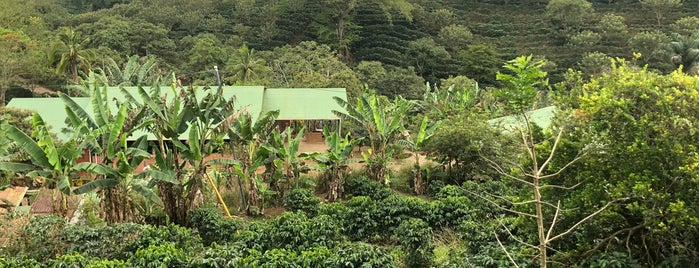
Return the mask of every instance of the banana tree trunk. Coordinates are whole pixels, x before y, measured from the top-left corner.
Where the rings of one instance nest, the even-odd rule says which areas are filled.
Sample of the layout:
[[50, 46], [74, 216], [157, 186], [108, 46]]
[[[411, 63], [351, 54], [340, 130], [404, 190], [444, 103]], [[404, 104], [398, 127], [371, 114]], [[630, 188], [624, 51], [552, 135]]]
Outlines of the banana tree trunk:
[[415, 152], [415, 164], [414, 185], [414, 191], [417, 195], [421, 195], [424, 194], [425, 190], [425, 184], [424, 180], [422, 176], [422, 172], [419, 160], [419, 153]]

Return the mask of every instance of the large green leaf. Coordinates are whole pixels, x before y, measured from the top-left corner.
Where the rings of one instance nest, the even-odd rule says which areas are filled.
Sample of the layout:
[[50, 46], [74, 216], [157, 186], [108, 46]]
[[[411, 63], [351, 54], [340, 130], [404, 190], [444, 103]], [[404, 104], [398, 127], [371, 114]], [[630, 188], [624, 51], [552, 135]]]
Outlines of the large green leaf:
[[140, 184], [135, 184], [132, 189], [136, 192], [140, 194], [142, 196], [148, 201], [156, 203], [160, 205], [163, 205], [163, 201], [158, 197], [152, 189], [144, 186]]
[[57, 181], [57, 189], [64, 194], [69, 195], [70, 195], [71, 191], [71, 186], [70, 179], [69, 177], [65, 175], [60, 175], [62, 176], [58, 176]]
[[0, 170], [10, 171], [11, 172], [15, 172], [26, 171], [35, 169], [35, 166], [30, 164], [13, 162], [0, 162]]
[[102, 93], [100, 89], [96, 88], [93, 92], [91, 99], [91, 104], [93, 109], [93, 113], [95, 117], [95, 123], [100, 126], [105, 125], [110, 122], [108, 102], [103, 99]]
[[93, 191], [94, 190], [102, 188], [106, 188], [113, 187], [119, 184], [118, 180], [112, 179], [98, 179], [93, 181], [92, 181], [85, 184], [78, 188], [73, 191], [76, 194], [81, 194]]
[[111, 168], [104, 165], [98, 163], [82, 162], [74, 165], [72, 168], [73, 171], [79, 171], [88, 172], [92, 174], [103, 175], [117, 176], [118, 174]]
[[8, 137], [17, 144], [17, 146], [21, 148], [28, 153], [32, 160], [34, 162], [38, 165], [47, 168], [51, 167], [46, 154], [40, 146], [30, 137], [19, 129], [11, 125], [4, 125], [2, 128], [3, 132], [7, 133]]
[[139, 176], [144, 176], [152, 178], [149, 184], [149, 185], [153, 185], [159, 182], [163, 182], [175, 184], [180, 184], [180, 182], [175, 178], [175, 174], [174, 171], [167, 171], [150, 170], [142, 172]]
[[107, 157], [113, 157], [116, 149], [119, 145], [117, 142], [122, 131], [129, 131], [123, 129], [127, 114], [127, 106], [123, 105], [120, 108], [115, 119], [110, 123], [110, 128], [107, 146]]
[[71, 120], [78, 119], [82, 121], [86, 121], [90, 128], [97, 128], [97, 125], [89, 114], [69, 96], [59, 91], [58, 95], [63, 101], [66, 107], [66, 111], [70, 114], [74, 114], [75, 118]]

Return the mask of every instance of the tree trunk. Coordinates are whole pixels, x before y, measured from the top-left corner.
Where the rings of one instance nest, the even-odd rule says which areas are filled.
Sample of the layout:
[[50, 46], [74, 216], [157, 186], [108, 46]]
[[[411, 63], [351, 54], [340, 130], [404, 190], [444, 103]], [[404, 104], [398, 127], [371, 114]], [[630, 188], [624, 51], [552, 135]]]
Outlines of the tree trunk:
[[543, 220], [543, 216], [541, 196], [538, 176], [534, 176], [533, 180], [534, 188], [535, 201], [536, 215], [539, 245], [538, 244], [540, 267], [543, 268], [547, 268], [547, 246], [548, 242], [546, 239], [545, 228]]
[[424, 194], [425, 190], [425, 184], [422, 176], [421, 167], [419, 161], [419, 153], [415, 152], [415, 161], [416, 159], [415, 168], [416, 168], [414, 178], [414, 191], [417, 195], [421, 195]]

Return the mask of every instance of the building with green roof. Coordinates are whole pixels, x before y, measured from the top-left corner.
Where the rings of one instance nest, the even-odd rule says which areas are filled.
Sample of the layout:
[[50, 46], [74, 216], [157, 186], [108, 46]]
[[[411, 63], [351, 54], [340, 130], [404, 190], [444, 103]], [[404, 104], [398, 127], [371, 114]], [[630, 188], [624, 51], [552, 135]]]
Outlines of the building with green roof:
[[[245, 108], [251, 115], [254, 122], [261, 114], [271, 111], [279, 110], [280, 114], [277, 120], [281, 121], [304, 120], [340, 120], [332, 110], [345, 111], [334, 99], [335, 97], [345, 100], [347, 99], [346, 89], [342, 88], [268, 88], [260, 86], [223, 86], [223, 94], [226, 99], [235, 98], [235, 109]], [[69, 138], [64, 130], [68, 128], [67, 116], [64, 102], [59, 98], [13, 98], [6, 106], [10, 107], [29, 110], [37, 112], [57, 135], [58, 139], [65, 140]], [[107, 99], [113, 99], [122, 102], [127, 101], [122, 89], [139, 100], [138, 87], [108, 87], [107, 92]], [[74, 97], [74, 101], [89, 113], [93, 110], [88, 97]], [[216, 90], [216, 88], [200, 87], [194, 87], [195, 94], [203, 94], [205, 90]], [[161, 89], [165, 98], [172, 98], [175, 94], [170, 94], [169, 88]], [[118, 110], [115, 100], [110, 108], [114, 111]], [[143, 88], [148, 92], [150, 88]]]
[[[535, 124], [542, 129], [547, 129], [550, 125], [552, 120], [555, 115], [557, 109], [555, 105], [546, 107], [526, 112], [526, 114], [530, 121]], [[523, 120], [520, 116], [516, 115], [510, 115], [489, 120], [490, 125], [501, 127], [502, 129], [510, 131], [524, 124]]]

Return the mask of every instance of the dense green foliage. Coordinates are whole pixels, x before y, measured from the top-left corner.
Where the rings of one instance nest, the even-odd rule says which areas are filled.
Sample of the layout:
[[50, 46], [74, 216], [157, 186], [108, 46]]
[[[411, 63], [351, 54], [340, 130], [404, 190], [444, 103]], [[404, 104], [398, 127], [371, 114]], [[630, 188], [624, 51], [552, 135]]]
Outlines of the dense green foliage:
[[[68, 195], [98, 191], [101, 219], [86, 225], [69, 224], [62, 218], [36, 216], [20, 227], [0, 251], [0, 267], [563, 267], [691, 267], [699, 265], [698, 132], [699, 112], [699, 18], [695, 17], [699, 1], [660, 0], [442, 1], [412, 0], [183, 1], [167, 0], [5, 0], [0, 7], [0, 187], [30, 176], [54, 190], [56, 212], [67, 213]], [[189, 85], [215, 85], [226, 84], [274, 87], [340, 87], [348, 89], [349, 99], [340, 101], [343, 134], [334, 132], [335, 126], [323, 130], [328, 151], [298, 154], [306, 122], [293, 122], [294, 128], [274, 129], [278, 111], [257, 116], [234, 108], [234, 102], [214, 90], [198, 95]], [[70, 124], [69, 139], [59, 142], [42, 117], [2, 107], [11, 97], [43, 95], [47, 88], [61, 91]], [[168, 84], [140, 91], [112, 109], [112, 95], [103, 85]], [[556, 104], [556, 115], [549, 127], [541, 128], [526, 113], [532, 109]], [[77, 163], [83, 148], [100, 155], [101, 163]], [[71, 99], [75, 95], [90, 96], [93, 112], [84, 111]], [[228, 219], [219, 212], [226, 202], [247, 219]], [[149, 144], [144, 138], [128, 143], [126, 137], [145, 130], [158, 140]], [[146, 173], [135, 170], [153, 154], [155, 162]], [[214, 184], [227, 193], [213, 204]], [[508, 115], [512, 122], [501, 125], [490, 119]], [[219, 152], [232, 152], [235, 159], [210, 157]], [[84, 172], [93, 179], [74, 189]], [[6, 221], [17, 220], [11, 212]]]

